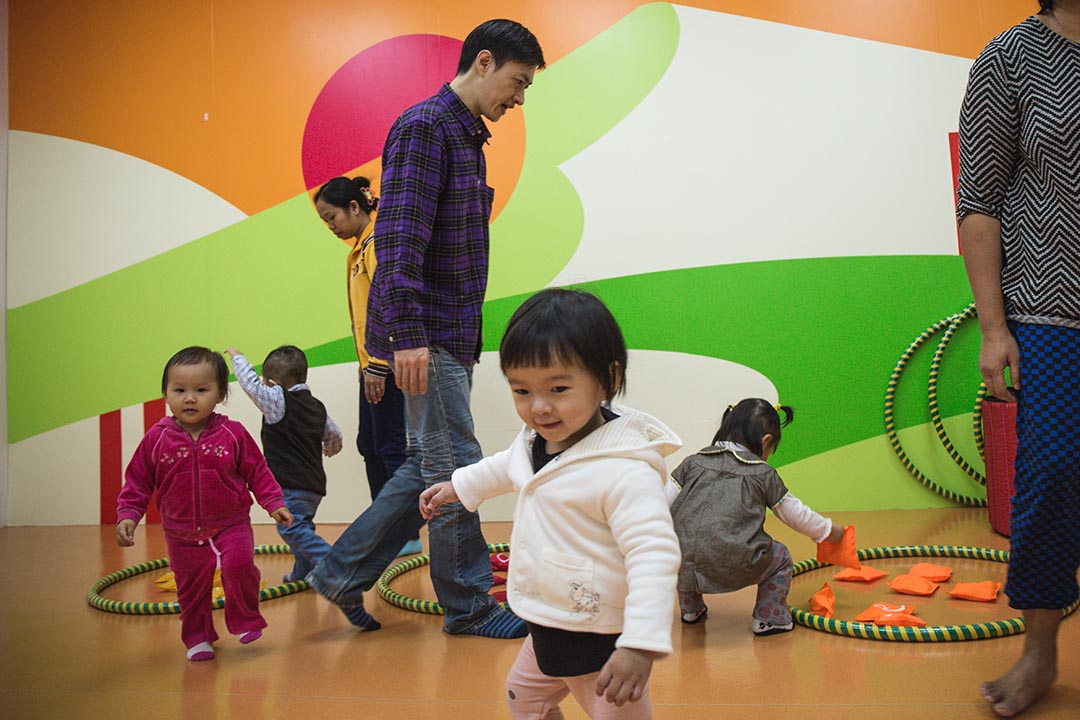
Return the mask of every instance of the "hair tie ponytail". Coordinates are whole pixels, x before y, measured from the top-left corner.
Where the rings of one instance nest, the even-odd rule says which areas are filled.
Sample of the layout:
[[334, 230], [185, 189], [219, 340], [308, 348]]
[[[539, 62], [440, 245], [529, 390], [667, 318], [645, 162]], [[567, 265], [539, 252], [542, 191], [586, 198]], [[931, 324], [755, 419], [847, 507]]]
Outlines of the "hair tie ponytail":
[[373, 194], [370, 188], [370, 185], [365, 185], [359, 188], [359, 195], [366, 201], [363, 209], [369, 213], [376, 209], [379, 201]]

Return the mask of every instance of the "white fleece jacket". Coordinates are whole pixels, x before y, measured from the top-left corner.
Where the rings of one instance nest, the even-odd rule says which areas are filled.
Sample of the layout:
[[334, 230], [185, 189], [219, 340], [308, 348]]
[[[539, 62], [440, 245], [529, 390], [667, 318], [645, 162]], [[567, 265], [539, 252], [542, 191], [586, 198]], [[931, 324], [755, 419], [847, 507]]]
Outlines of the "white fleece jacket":
[[538, 435], [525, 427], [508, 449], [454, 472], [451, 483], [464, 506], [473, 511], [486, 499], [515, 490], [519, 493], [514, 516], [507, 590], [510, 606], [523, 619], [544, 626], [572, 631], [621, 634], [616, 646], [670, 654], [677, 574], [681, 556], [663, 487], [667, 473], [664, 458], [682, 446], [679, 437], [656, 418], [624, 406], [611, 407], [619, 417], [608, 422], [558, 456], [535, 474], [532, 469], [531, 448]]

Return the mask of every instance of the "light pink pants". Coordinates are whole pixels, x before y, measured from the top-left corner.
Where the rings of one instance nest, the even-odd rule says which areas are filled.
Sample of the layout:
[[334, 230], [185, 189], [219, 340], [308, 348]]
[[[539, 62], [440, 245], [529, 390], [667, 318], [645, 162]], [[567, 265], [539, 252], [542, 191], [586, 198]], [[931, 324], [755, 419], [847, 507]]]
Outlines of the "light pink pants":
[[253, 530], [250, 523], [240, 523], [221, 531], [210, 540], [200, 541], [183, 540], [165, 533], [170, 565], [174, 571], [180, 608], [182, 642], [188, 649], [202, 642], [213, 642], [218, 639], [212, 616], [212, 598], [214, 572], [220, 563], [225, 600], [225, 622], [230, 633], [237, 635], [264, 628], [268, 625], [259, 612], [260, 573], [254, 562]]
[[618, 707], [594, 693], [599, 672], [574, 677], [554, 677], [543, 674], [538, 667], [531, 638], [527, 636], [507, 677], [506, 685], [511, 716], [517, 720], [560, 720], [565, 717], [557, 705], [569, 694], [573, 694], [574, 698], [592, 719], [651, 720], [652, 710], [647, 684], [641, 700]]

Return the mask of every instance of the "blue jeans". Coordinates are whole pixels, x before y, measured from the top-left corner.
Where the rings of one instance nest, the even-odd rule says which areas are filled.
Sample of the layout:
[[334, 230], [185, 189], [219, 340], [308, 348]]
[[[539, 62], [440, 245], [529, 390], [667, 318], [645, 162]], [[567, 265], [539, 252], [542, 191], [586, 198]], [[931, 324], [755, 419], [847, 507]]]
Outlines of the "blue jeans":
[[[306, 580], [319, 592], [334, 603], [346, 608], [361, 605], [363, 592], [371, 588], [402, 547], [424, 523], [417, 504], [420, 493], [434, 483], [449, 480], [453, 470], [482, 460], [469, 406], [473, 370], [439, 347], [431, 347], [426, 395], [405, 395], [408, 454], [405, 462], [381, 490], [368, 509], [350, 525]], [[441, 514], [430, 520], [431, 577], [439, 602], [446, 611], [444, 629], [450, 633], [467, 632], [483, 624], [498, 606], [488, 593], [493, 580], [487, 543], [480, 530], [479, 515], [467, 511], [459, 502], [440, 507]]]
[[291, 526], [275, 525], [279, 534], [292, 550], [295, 558], [293, 568], [289, 576], [293, 581], [304, 578], [330, 550], [330, 545], [316, 533], [314, 517], [323, 497], [311, 491], [283, 488], [284, 501], [294, 519]]
[[384, 395], [379, 403], [370, 403], [365, 396], [362, 382], [359, 395], [359, 429], [356, 440], [357, 449], [364, 459], [367, 478], [372, 498], [376, 497], [388, 480], [406, 459], [406, 442], [404, 396], [401, 390], [396, 386], [393, 374], [387, 377]]

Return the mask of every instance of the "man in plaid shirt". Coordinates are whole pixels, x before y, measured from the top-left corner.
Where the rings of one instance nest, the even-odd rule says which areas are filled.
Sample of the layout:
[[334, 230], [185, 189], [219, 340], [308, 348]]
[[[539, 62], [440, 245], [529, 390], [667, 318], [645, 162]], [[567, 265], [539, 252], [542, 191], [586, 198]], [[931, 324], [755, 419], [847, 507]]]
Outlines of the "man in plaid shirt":
[[[475, 437], [469, 402], [473, 366], [480, 357], [482, 308], [489, 266], [489, 225], [494, 191], [487, 185], [484, 146], [490, 136], [484, 119], [494, 122], [523, 101], [536, 70], [545, 67], [541, 46], [530, 31], [512, 20], [491, 20], [475, 28], [464, 41], [456, 76], [431, 97], [403, 112], [390, 131], [382, 158], [381, 202], [374, 231], [377, 265], [369, 297], [366, 347], [373, 356], [392, 362], [397, 384], [405, 394], [409, 457], [308, 578], [313, 587], [344, 610], [350, 621], [360, 629], [373, 630], [380, 626], [363, 608], [362, 593], [368, 590], [422, 523], [417, 499], [425, 487], [449, 479], [454, 469], [480, 461], [483, 455]], [[429, 525], [432, 582], [445, 613], [445, 632], [514, 639], [528, 634], [524, 622], [494, 602], [488, 592], [492, 584], [490, 561], [478, 517], [456, 503], [444, 507]]]

